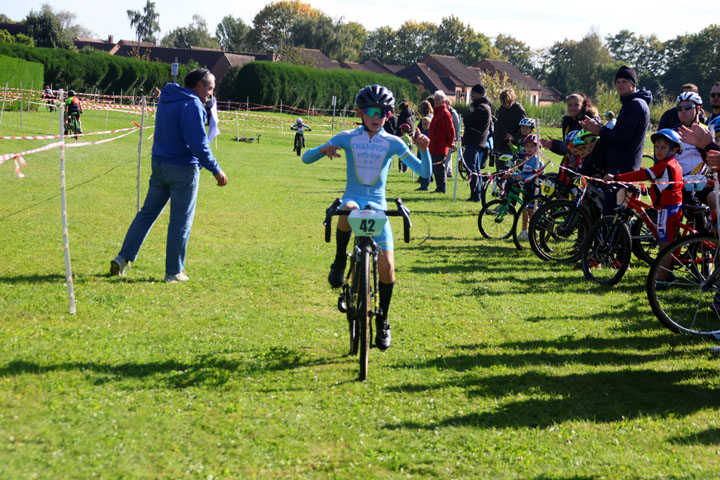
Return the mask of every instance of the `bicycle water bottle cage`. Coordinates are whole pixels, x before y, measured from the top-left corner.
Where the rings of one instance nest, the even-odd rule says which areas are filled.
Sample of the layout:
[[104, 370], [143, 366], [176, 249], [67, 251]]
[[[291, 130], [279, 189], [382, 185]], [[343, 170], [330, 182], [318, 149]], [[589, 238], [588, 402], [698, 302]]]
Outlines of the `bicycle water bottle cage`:
[[687, 175], [683, 177], [684, 183], [684, 189], [690, 192], [703, 190], [707, 183], [707, 176], [700, 174], [694, 175]]
[[363, 210], [353, 210], [348, 217], [348, 223], [349, 223], [353, 233], [357, 237], [374, 237], [381, 234], [387, 220], [387, 215], [382, 211], [368, 209]]

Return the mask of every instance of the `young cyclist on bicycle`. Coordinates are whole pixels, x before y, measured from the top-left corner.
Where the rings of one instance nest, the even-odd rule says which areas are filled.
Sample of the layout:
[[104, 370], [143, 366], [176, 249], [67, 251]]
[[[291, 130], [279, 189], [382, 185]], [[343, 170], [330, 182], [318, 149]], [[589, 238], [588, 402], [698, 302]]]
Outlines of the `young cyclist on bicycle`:
[[[520, 159], [524, 162], [520, 173], [516, 175], [516, 178], [523, 181], [524, 185], [526, 200], [535, 195], [535, 180], [542, 171], [544, 164], [540, 158], [539, 153], [539, 145], [537, 136], [534, 134], [528, 134], [522, 139], [523, 156], [525, 157]], [[518, 236], [518, 240], [527, 240], [529, 235], [527, 231], [530, 213], [530, 208], [523, 209], [522, 224], [522, 228]]]
[[69, 134], [68, 133], [68, 129], [69, 121], [71, 116], [76, 116], [79, 129], [78, 133], [82, 134], [82, 125], [80, 117], [83, 112], [83, 109], [79, 99], [74, 91], [70, 90], [68, 93], [68, 97], [65, 101], [65, 135]]
[[[655, 166], [615, 175], [606, 173], [604, 180], [626, 182], [651, 180], [652, 184], [650, 191], [653, 206], [657, 211], [657, 241], [661, 250], [667, 245], [673, 241], [679, 230], [679, 223], [682, 219], [683, 213], [681, 208], [683, 200], [683, 170], [674, 156], [682, 151], [681, 139], [677, 132], [671, 129], [662, 129], [650, 136], [654, 146]], [[672, 283], [673, 278], [666, 278], [669, 266], [657, 275], [659, 279]]]
[[302, 155], [301, 154], [301, 149], [305, 148], [304, 131], [313, 131], [308, 125], [304, 124], [303, 119], [298, 117], [295, 124], [290, 127], [290, 129], [296, 131], [294, 142], [294, 147], [293, 151], [296, 151], [298, 156]]
[[[315, 162], [324, 156], [331, 158], [339, 157], [339, 149], [345, 150], [347, 169], [347, 181], [340, 208], [354, 210], [368, 206], [381, 210], [387, 209], [386, 194], [386, 181], [392, 157], [397, 155], [402, 162], [420, 176], [430, 178], [432, 167], [428, 151], [429, 139], [423, 135], [415, 134], [414, 143], [418, 146], [421, 158], [415, 157], [401, 139], [384, 131], [383, 127], [394, 108], [395, 101], [391, 90], [379, 85], [369, 85], [360, 90], [356, 97], [356, 113], [362, 120], [362, 125], [356, 129], [344, 131], [336, 135], [323, 145], [309, 150], [302, 156], [302, 161], [307, 164]], [[395, 279], [393, 234], [388, 221], [382, 233], [374, 238], [380, 249], [378, 259], [380, 316], [376, 317], [376, 346], [383, 351], [391, 345], [390, 327], [387, 318]], [[340, 216], [336, 233], [336, 254], [328, 278], [331, 287], [338, 288], [343, 284], [347, 258], [346, 249], [352, 233], [346, 216]]]

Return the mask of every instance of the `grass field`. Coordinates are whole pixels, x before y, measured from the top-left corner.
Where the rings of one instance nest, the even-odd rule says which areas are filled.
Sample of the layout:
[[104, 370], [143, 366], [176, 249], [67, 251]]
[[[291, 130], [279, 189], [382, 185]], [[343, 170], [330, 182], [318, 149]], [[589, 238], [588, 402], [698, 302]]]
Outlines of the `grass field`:
[[[57, 150], [26, 156], [25, 179], [14, 178], [11, 163], [0, 165], [0, 377], [0, 479], [126, 478], [235, 479], [246, 478], [519, 478], [550, 479], [621, 478], [715, 478], [720, 466], [719, 383], [718, 360], [708, 354], [709, 343], [671, 333], [653, 319], [643, 289], [648, 267], [636, 262], [617, 288], [603, 289], [585, 282], [581, 272], [539, 261], [531, 252], [517, 252], [510, 242], [481, 240], [476, 227], [478, 205], [417, 191], [408, 174], [391, 173], [388, 197], [401, 197], [412, 211], [413, 241], [406, 245], [396, 238], [397, 282], [390, 314], [394, 346], [386, 352], [371, 351], [369, 381], [357, 382], [357, 359], [347, 357], [346, 323], [326, 280], [334, 246], [324, 243], [321, 223], [326, 206], [343, 191], [344, 163], [338, 159], [304, 165], [292, 152], [292, 136], [264, 130], [259, 144], [234, 143], [235, 125], [229, 124], [219, 138], [216, 154], [231, 183], [217, 189], [211, 175], [204, 171], [186, 267], [192, 281], [182, 284], [163, 284], [166, 212], [159, 219], [126, 279], [106, 276], [135, 212], [137, 134], [107, 144], [67, 150], [68, 207], [77, 314], [69, 316], [64, 279]], [[25, 114], [23, 130], [17, 113], [4, 112], [0, 135], [46, 134], [51, 128], [47, 112]], [[46, 142], [0, 140], [0, 154], [25, 151]], [[105, 129], [106, 114], [92, 111], [83, 117], [85, 132]], [[110, 128], [127, 128], [134, 116], [110, 114]], [[149, 172], [149, 142], [144, 143], [142, 176], [143, 198]], [[308, 137], [309, 147], [327, 139], [324, 126]], [[261, 124], [248, 127], [247, 135], [258, 133]], [[459, 200], [467, 197], [467, 186], [460, 185]]]

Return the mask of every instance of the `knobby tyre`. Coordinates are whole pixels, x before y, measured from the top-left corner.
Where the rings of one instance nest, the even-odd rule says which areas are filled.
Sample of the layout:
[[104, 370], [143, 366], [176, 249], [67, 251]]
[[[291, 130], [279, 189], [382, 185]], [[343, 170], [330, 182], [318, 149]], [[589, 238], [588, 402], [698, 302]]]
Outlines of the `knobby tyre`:
[[523, 212], [528, 211], [530, 216], [529, 218], [544, 204], [550, 199], [543, 195], [535, 195], [525, 201], [521, 207], [516, 212], [512, 229], [512, 235], [515, 246], [518, 250], [522, 250], [526, 248], [530, 248], [529, 241], [529, 237], [522, 240], [518, 237], [522, 228], [522, 221]]
[[582, 208], [576, 208], [574, 203], [568, 200], [555, 200], [545, 204], [539, 208], [530, 221], [528, 231], [530, 246], [534, 253], [541, 259], [546, 261], [575, 262], [579, 260], [582, 243], [589, 228], [590, 224], [589, 214]]
[[371, 319], [371, 293], [370, 261], [371, 255], [367, 247], [364, 247], [361, 253], [361, 256], [357, 266], [358, 270], [358, 277], [357, 320], [359, 328], [360, 358], [359, 357], [360, 367], [359, 380], [366, 380], [368, 373], [369, 352], [371, 337], [370, 333], [371, 329], [370, 323]]
[[720, 251], [717, 237], [705, 234], [697, 234], [681, 238], [664, 248], [650, 269], [646, 285], [647, 296], [653, 313], [664, 326], [676, 333], [686, 333], [720, 339], [720, 289], [716, 277], [720, 276]]
[[507, 238], [511, 235], [515, 217], [515, 209], [508, 201], [502, 200], [495, 200], [490, 202], [482, 208], [478, 216], [478, 228], [482, 236], [489, 239], [503, 239]]
[[347, 315], [350, 338], [350, 346], [349, 355], [357, 355], [359, 347], [359, 327], [357, 319], [357, 300], [358, 278], [356, 265], [351, 262], [351, 266], [347, 277], [351, 279], [351, 284], [342, 286], [345, 292], [346, 315]]
[[617, 284], [625, 274], [630, 264], [632, 244], [630, 234], [626, 224], [618, 220], [613, 216], [605, 216], [596, 221], [590, 228], [581, 249], [581, 260], [583, 272], [587, 280], [610, 286]]

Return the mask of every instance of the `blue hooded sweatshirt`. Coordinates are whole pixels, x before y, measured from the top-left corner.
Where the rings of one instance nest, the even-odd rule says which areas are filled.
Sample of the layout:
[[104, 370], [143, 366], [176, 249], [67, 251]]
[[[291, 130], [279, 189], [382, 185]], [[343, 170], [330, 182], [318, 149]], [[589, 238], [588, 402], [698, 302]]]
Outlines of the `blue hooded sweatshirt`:
[[603, 126], [600, 131], [600, 139], [607, 144], [607, 151], [605, 159], [605, 173], [615, 174], [628, 172], [640, 169], [642, 165], [642, 158], [645, 141], [645, 135], [648, 128], [650, 116], [649, 105], [652, 100], [652, 93], [644, 88], [631, 94], [620, 97], [622, 107], [617, 117], [616, 125], [611, 129]]
[[154, 141], [152, 149], [152, 159], [181, 166], [200, 165], [208, 170], [214, 175], [218, 174], [221, 170], [211, 151], [205, 129], [206, 113], [204, 106], [199, 98], [194, 92], [175, 83], [169, 83], [162, 90], [157, 111], [156, 118]]

